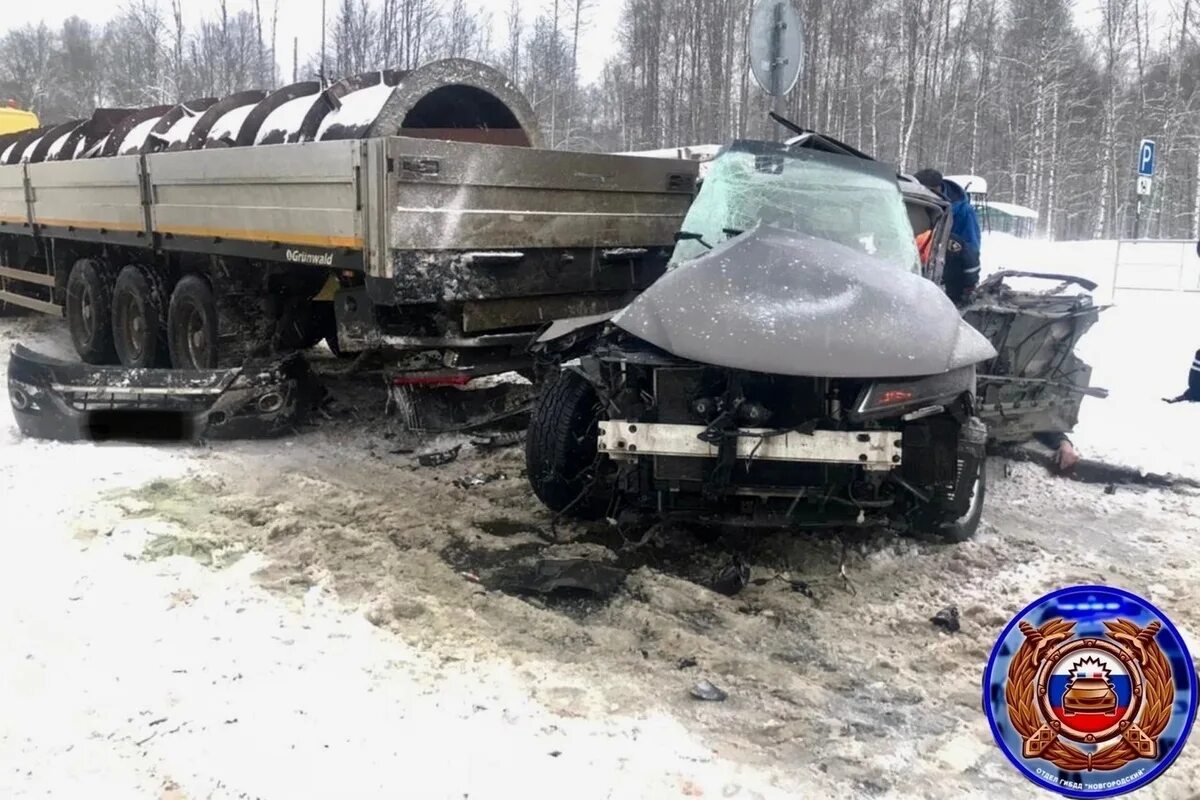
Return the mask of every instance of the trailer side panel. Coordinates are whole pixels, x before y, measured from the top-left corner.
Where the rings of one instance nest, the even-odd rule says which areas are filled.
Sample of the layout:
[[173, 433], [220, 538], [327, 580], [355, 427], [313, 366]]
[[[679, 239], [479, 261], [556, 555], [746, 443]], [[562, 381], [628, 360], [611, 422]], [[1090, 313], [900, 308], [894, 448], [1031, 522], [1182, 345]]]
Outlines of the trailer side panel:
[[695, 166], [676, 161], [424, 140], [395, 137], [388, 140], [388, 156], [395, 178], [390, 206], [390, 247], [393, 251], [474, 250], [524, 248], [669, 246], [695, 189]]
[[[147, 157], [152, 197], [153, 231], [163, 237], [163, 247], [170, 248], [171, 239], [229, 240], [273, 247], [281, 251], [276, 258], [303, 264], [332, 265], [332, 251], [361, 250], [363, 243], [363, 224], [358, 191], [359, 143], [351, 140], [290, 145], [224, 149], [158, 154]], [[320, 260], [327, 252], [331, 257], [329, 261]]]
[[[44, 162], [25, 165], [32, 192], [31, 206], [33, 221], [42, 235], [73, 239], [147, 240], [146, 218], [140, 173], [141, 156], [118, 157], [64, 162]], [[20, 168], [12, 168], [6, 172], [20, 172]]]

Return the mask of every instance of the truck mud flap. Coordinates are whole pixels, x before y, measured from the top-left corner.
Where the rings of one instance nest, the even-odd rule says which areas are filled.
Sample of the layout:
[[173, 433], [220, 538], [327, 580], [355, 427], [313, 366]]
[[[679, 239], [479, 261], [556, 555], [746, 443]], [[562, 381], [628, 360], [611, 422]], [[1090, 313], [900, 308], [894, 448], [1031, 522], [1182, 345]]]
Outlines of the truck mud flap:
[[29, 437], [60, 440], [179, 440], [264, 438], [290, 433], [313, 404], [317, 387], [304, 359], [299, 354], [266, 361], [249, 361], [240, 368], [209, 370], [139, 369], [65, 362], [14, 344], [7, 373], [9, 397], [19, 429]]

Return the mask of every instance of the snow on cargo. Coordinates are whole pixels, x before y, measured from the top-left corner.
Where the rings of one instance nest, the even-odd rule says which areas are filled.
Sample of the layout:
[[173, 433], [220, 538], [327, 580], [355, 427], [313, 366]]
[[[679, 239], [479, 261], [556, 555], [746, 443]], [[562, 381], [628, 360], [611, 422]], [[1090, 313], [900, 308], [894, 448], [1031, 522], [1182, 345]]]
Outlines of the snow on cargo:
[[54, 160], [60, 153], [66, 141], [75, 130], [71, 130], [59, 136], [48, 148], [45, 157], [45, 161]]
[[168, 147], [186, 142], [201, 115], [197, 113], [186, 113], [165, 132], [161, 134], [155, 136]]
[[43, 137], [39, 137], [29, 143], [22, 154], [20, 161], [23, 163], [27, 163], [38, 146]]
[[256, 144], [269, 144], [295, 140], [302, 122], [314, 103], [319, 101], [319, 92], [291, 99], [272, 111], [261, 124], [255, 140]]
[[347, 129], [364, 128], [372, 124], [379, 114], [383, 106], [396, 88], [381, 81], [382, 82], [347, 94], [338, 99], [339, 106], [328, 113], [319, 126], [316, 139], [323, 140], [328, 132], [336, 126]]
[[118, 152], [122, 155], [134, 154], [140, 152], [155, 125], [159, 122], [160, 117], [152, 117], [134, 126], [124, 138]]
[[79, 149], [77, 151], [76, 158], [88, 158], [100, 155], [105, 150], [111, 134], [107, 134], [93, 143], [89, 146], [86, 145], [86, 140], [81, 140]]
[[257, 103], [249, 103], [233, 109], [220, 117], [213, 125], [208, 135], [208, 142], [221, 142], [232, 145], [238, 133], [249, 114], [255, 107]]

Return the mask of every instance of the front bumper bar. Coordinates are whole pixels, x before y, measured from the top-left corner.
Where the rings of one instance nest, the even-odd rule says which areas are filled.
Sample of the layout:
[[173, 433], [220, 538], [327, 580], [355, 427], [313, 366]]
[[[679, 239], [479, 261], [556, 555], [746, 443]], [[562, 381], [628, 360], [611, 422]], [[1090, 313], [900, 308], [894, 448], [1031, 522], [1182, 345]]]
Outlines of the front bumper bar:
[[[736, 458], [773, 461], [812, 462], [857, 465], [871, 471], [886, 471], [900, 466], [902, 461], [901, 436], [895, 431], [838, 431], [818, 430], [808, 434], [796, 432], [779, 432], [758, 428], [744, 428], [728, 432], [737, 436]], [[611, 420], [600, 423], [598, 434], [598, 448], [614, 459], [629, 459], [641, 456], [661, 456], [717, 458], [719, 447], [698, 438], [707, 428], [697, 425], [632, 422], [625, 420]]]
[[250, 361], [240, 368], [211, 370], [137, 369], [64, 362], [14, 344], [8, 368], [9, 397], [18, 426], [25, 436], [62, 440], [95, 439], [224, 439], [272, 437], [291, 432], [312, 404], [317, 387], [305, 361], [298, 354], [270, 361]]

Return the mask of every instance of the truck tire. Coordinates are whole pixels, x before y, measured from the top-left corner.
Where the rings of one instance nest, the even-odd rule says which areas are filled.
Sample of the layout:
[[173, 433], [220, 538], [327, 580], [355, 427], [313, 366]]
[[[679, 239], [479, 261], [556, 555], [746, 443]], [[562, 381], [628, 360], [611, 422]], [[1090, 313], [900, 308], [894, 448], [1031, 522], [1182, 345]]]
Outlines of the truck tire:
[[138, 264], [128, 264], [118, 274], [112, 294], [112, 337], [117, 356], [123, 366], [131, 368], [153, 368], [169, 365], [166, 331], [166, 298], [161, 277], [152, 267]]
[[179, 369], [212, 369], [217, 367], [219, 361], [218, 346], [218, 315], [215, 297], [209, 282], [199, 275], [191, 274], [182, 278], [172, 291], [167, 318], [167, 334], [171, 365]]
[[526, 469], [534, 494], [551, 510], [582, 519], [595, 519], [602, 516], [607, 505], [595, 486], [589, 487], [589, 472], [596, 459], [597, 451], [596, 437], [598, 398], [594, 389], [582, 376], [564, 369], [549, 379], [534, 404], [526, 439]]
[[66, 286], [66, 317], [73, 344], [79, 357], [88, 364], [113, 364], [116, 360], [116, 353], [113, 342], [111, 313], [112, 307], [113, 279], [111, 271], [103, 262], [92, 259], [79, 259], [72, 267]]

